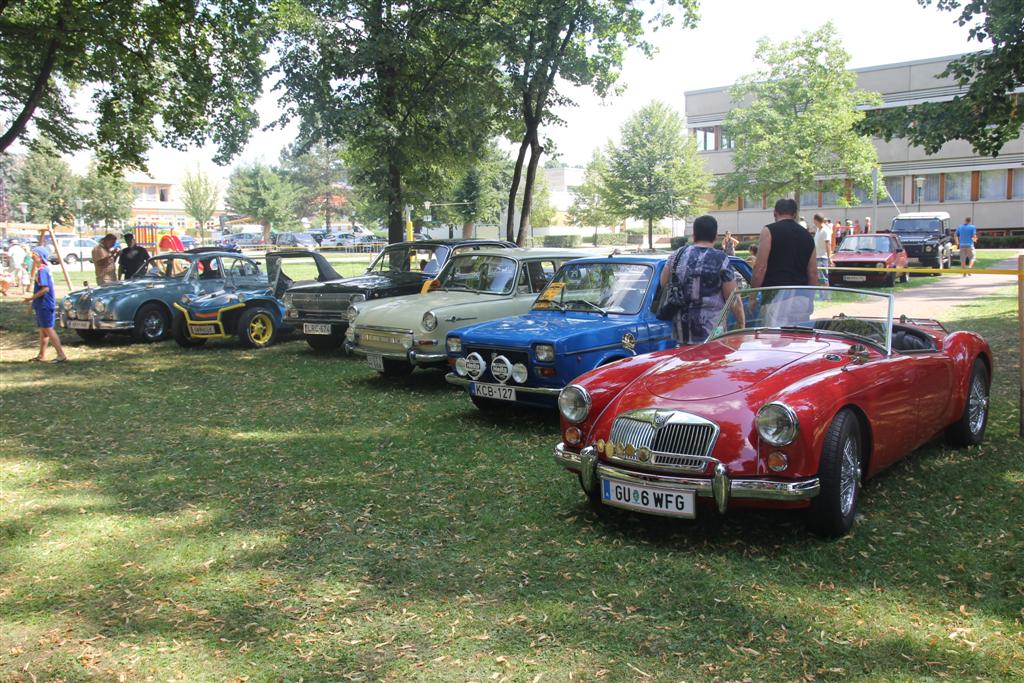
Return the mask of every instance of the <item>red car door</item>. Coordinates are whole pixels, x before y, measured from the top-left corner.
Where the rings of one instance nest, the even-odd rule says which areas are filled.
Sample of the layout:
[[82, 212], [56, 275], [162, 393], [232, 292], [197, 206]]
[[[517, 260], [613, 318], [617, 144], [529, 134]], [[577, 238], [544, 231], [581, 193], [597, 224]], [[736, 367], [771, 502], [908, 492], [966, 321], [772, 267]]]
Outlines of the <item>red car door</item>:
[[913, 353], [914, 369], [913, 402], [917, 411], [917, 435], [915, 447], [925, 442], [946, 426], [950, 402], [953, 394], [953, 360], [939, 351]]

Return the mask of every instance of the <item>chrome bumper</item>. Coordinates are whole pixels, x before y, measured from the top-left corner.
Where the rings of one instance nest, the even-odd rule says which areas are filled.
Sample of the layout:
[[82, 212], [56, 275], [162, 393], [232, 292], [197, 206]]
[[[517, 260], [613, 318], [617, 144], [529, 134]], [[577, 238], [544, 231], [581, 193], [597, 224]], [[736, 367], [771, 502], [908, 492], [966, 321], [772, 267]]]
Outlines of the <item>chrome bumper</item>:
[[346, 340], [344, 345], [345, 351], [349, 354], [358, 354], [364, 356], [368, 354], [375, 354], [387, 359], [407, 362], [415, 366], [426, 365], [434, 365], [444, 363], [447, 359], [447, 354], [443, 353], [424, 353], [411, 349], [405, 352], [389, 352], [363, 348], [354, 344], [350, 341]]
[[[507, 384], [506, 386], [513, 388], [518, 392], [557, 397], [561, 390], [561, 388], [532, 387], [515, 384]], [[463, 387], [467, 387], [473, 380], [460, 376], [455, 373], [448, 373], [445, 377], [446, 381], [451, 384]]]
[[[90, 318], [85, 322], [89, 322], [89, 328], [72, 328], [69, 324], [69, 318], [62, 313], [59, 317], [61, 328], [70, 329], [108, 330], [106, 331], [130, 330], [134, 328], [134, 321], [98, 320], [94, 318]], [[80, 318], [72, 319], [77, 321], [84, 320]]]
[[599, 479], [604, 479], [639, 485], [649, 484], [670, 490], [685, 490], [694, 491], [698, 497], [713, 498], [720, 513], [726, 512], [730, 498], [778, 501], [798, 501], [812, 498], [819, 494], [820, 485], [818, 477], [784, 482], [762, 479], [735, 479], [729, 477], [725, 465], [718, 462], [712, 478], [679, 477], [620, 469], [599, 461], [594, 446], [585, 447], [579, 452], [567, 450], [562, 442], [554, 448], [554, 456], [557, 463], [568, 470], [580, 474], [582, 483], [586, 491], [593, 492]]

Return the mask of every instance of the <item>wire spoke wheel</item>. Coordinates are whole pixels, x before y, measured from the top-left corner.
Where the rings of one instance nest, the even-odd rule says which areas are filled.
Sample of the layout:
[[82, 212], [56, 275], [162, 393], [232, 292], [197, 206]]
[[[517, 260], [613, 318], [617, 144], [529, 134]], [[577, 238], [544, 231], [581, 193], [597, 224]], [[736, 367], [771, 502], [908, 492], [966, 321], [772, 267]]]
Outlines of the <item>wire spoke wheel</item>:
[[979, 375], [975, 375], [972, 379], [968, 407], [968, 414], [970, 431], [974, 434], [978, 434], [984, 426], [987, 414], [989, 401], [983, 378]]

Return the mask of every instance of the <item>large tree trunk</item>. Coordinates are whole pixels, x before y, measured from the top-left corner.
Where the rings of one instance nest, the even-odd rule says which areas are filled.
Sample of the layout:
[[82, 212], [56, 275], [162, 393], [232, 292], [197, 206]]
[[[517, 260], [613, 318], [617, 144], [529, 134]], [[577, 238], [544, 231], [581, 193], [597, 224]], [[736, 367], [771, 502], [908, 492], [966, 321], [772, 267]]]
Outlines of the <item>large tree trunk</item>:
[[514, 227], [514, 219], [516, 204], [516, 197], [522, 174], [522, 170], [526, 154], [530, 144], [530, 135], [528, 131], [522, 140], [513, 173], [509, 195], [508, 209], [506, 219], [506, 240], [511, 241], [515, 240]]
[[[56, 63], [57, 54], [60, 49], [61, 44], [57, 37], [50, 40], [45, 49], [45, 55], [30, 92], [20, 112], [10, 125], [8, 129], [0, 138], [0, 153], [4, 152], [25, 130], [36, 109], [41, 102], [49, 86], [51, 75]], [[65, 24], [63, 13], [58, 19], [55, 35], [58, 36], [64, 34]]]
[[462, 239], [473, 239], [475, 236], [475, 225], [473, 221], [468, 221], [463, 223], [462, 228]]
[[519, 223], [519, 230], [516, 241], [519, 246], [524, 246], [527, 235], [532, 204], [532, 197], [538, 164], [543, 151], [538, 139], [536, 130], [530, 142], [530, 150], [531, 154], [524, 189], [524, 194]]
[[271, 226], [268, 220], [261, 221], [262, 231], [262, 236], [264, 244], [268, 246], [271, 244]]
[[404, 218], [403, 194], [401, 172], [397, 163], [389, 162], [388, 171], [389, 175], [388, 242], [393, 243], [405, 241], [406, 229]]
[[652, 251], [654, 249], [653, 234], [653, 218], [648, 216], [648, 229], [649, 247]]

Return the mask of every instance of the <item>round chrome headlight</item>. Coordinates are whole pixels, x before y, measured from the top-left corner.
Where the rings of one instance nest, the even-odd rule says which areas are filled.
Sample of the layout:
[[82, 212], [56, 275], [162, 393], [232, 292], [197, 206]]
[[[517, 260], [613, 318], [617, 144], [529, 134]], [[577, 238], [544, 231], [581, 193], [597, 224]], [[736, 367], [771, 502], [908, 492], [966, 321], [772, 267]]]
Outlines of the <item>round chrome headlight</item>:
[[361, 302], [366, 300], [366, 295], [361, 293], [357, 293], [352, 295], [349, 300], [351, 304]]
[[467, 366], [467, 361], [465, 357], [461, 357], [456, 360], [455, 367], [456, 374], [461, 377], [465, 377], [468, 373]]
[[768, 403], [758, 411], [755, 422], [758, 433], [763, 440], [774, 446], [786, 446], [794, 441], [798, 433], [799, 425], [795, 412], [787, 405], [780, 403]]
[[448, 337], [446, 341], [447, 349], [449, 353], [461, 353], [462, 349], [461, 339], [457, 337]]
[[558, 398], [558, 405], [561, 415], [571, 422], [578, 423], [586, 419], [589, 413], [591, 405], [591, 399], [588, 392], [581, 386], [570, 384], [560, 391]]
[[885, 268], [886, 266], [887, 265], [883, 262], [879, 262], [875, 264], [876, 269], [877, 268]]
[[179, 301], [183, 304], [187, 304], [191, 301], [191, 297], [189, 295], [185, 294], [180, 297]]
[[428, 312], [423, 315], [421, 322], [421, 325], [425, 331], [433, 331], [437, 326], [437, 320], [435, 315], [431, 312]]
[[934, 250], [934, 247], [931, 245], [927, 245], [924, 247], [924, 251], [926, 252], [930, 252]]
[[63, 307], [66, 311], [68, 311], [72, 310], [73, 306], [73, 305], [72, 301], [68, 298], [64, 298], [62, 303]]
[[350, 305], [346, 312], [346, 316], [349, 323], [353, 323], [356, 319], [360, 310], [354, 306]]
[[517, 363], [512, 366], [511, 372], [511, 376], [514, 382], [521, 384], [526, 383], [528, 376], [528, 369], [523, 363]]
[[555, 354], [553, 345], [547, 344], [537, 344], [534, 349], [537, 360], [541, 362], [552, 362], [555, 358]]
[[499, 355], [491, 361], [491, 373], [495, 380], [503, 384], [507, 382], [511, 375], [511, 364], [507, 358]]
[[103, 300], [98, 299], [93, 302], [93, 309], [98, 313], [102, 313], [106, 310], [107, 306]]
[[479, 353], [473, 352], [466, 357], [466, 368], [468, 375], [474, 379], [478, 379], [483, 373], [486, 368], [486, 363], [483, 358]]

